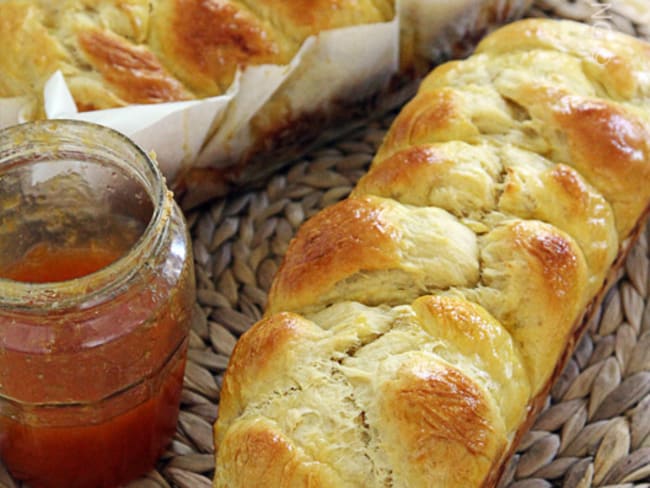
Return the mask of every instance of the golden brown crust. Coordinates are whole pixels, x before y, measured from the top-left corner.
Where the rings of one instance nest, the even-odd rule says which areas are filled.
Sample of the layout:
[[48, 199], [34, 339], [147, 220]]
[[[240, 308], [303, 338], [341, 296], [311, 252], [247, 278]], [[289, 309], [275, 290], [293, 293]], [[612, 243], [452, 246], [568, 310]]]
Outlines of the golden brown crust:
[[331, 469], [300, 452], [293, 443], [274, 428], [270, 423], [262, 421], [244, 421], [237, 424], [229, 431], [220, 446], [222, 461], [214, 483], [221, 484], [222, 479], [229, 488], [249, 488], [255, 486], [298, 488], [309, 487], [336, 488], [342, 482]]
[[479, 303], [507, 328], [519, 347], [528, 373], [533, 392], [537, 392], [549, 378], [553, 370], [549, 368], [548, 357], [559, 358], [572, 329], [573, 321], [567, 321], [567, 316], [575, 319], [588, 303], [585, 289], [587, 270], [583, 255], [573, 239], [552, 226], [536, 221], [521, 221], [515, 220], [499, 226], [483, 237], [481, 252], [483, 287], [461, 291], [465, 297]]
[[331, 29], [352, 25], [386, 21], [394, 16], [392, 1], [380, 0], [375, 1], [367, 0], [241, 0], [261, 18], [267, 19], [299, 44], [309, 36]]
[[298, 315], [287, 313], [282, 313], [265, 318], [246, 341], [239, 342], [232, 354], [230, 361], [233, 365], [235, 371], [255, 377], [272, 372], [271, 358], [277, 351], [285, 348], [290, 341], [302, 335], [300, 322], [305, 321]]
[[541, 232], [537, 229], [531, 233], [523, 223], [515, 226], [513, 230], [514, 236], [514, 242], [517, 247], [528, 252], [532, 259], [527, 262], [535, 269], [541, 269], [541, 275], [549, 295], [555, 302], [550, 305], [559, 305], [558, 301], [564, 301], [566, 296], [571, 296], [575, 299], [580, 297], [574, 294], [574, 284], [582, 277], [579, 273], [579, 260], [576, 251], [571, 244], [565, 237], [555, 234]]
[[531, 393], [518, 346], [514, 342], [508, 331], [491, 315], [485, 309], [474, 303], [461, 299], [448, 296], [425, 296], [415, 301], [412, 306], [419, 319], [420, 325], [435, 341], [440, 341], [435, 350], [444, 357], [448, 353], [447, 360], [452, 360], [453, 354], [459, 354], [473, 363], [478, 370], [486, 372], [493, 381], [488, 387], [494, 391], [493, 396], [502, 412], [506, 430], [511, 432], [520, 424], [525, 416], [525, 404]]
[[153, 49], [182, 81], [202, 96], [221, 94], [230, 84], [238, 67], [268, 63], [286, 64], [297, 47], [270, 25], [255, 16], [244, 7], [233, 2], [218, 0], [160, 0], [152, 12], [150, 41]]
[[468, 118], [464, 116], [462, 109], [463, 103], [456, 92], [452, 89], [443, 89], [431, 92], [420, 92], [417, 97], [404, 107], [393, 122], [374, 161], [380, 161], [398, 150], [407, 146], [456, 140], [466, 141], [480, 134], [476, 128]]
[[598, 188], [606, 199], [612, 202], [620, 235], [627, 235], [633, 228], [639, 215], [645, 208], [650, 192], [647, 182], [650, 181], [650, 126], [644, 123], [628, 112], [603, 101], [571, 96], [566, 96], [557, 101], [554, 108], [554, 116], [560, 130], [566, 134], [573, 166]]
[[583, 211], [588, 195], [588, 191], [584, 182], [574, 170], [564, 165], [560, 164], [553, 168], [550, 174], [551, 180], [557, 183], [564, 191], [568, 198], [566, 203], [567, 207], [567, 213], [571, 214]]
[[397, 193], [404, 198], [408, 198], [408, 189], [417, 182], [428, 181], [437, 177], [437, 166], [442, 165], [450, 166], [454, 163], [443, 157], [431, 146], [414, 145], [398, 152], [381, 162], [381, 165], [374, 167], [362, 177], [356, 189], [361, 193], [370, 193], [389, 197]]
[[[315, 219], [315, 224], [305, 226], [305, 232], [299, 232], [290, 245], [289, 263], [279, 269], [270, 293], [268, 312], [273, 313], [280, 310], [289, 310], [303, 313], [340, 300], [340, 296], [369, 305], [388, 304], [393, 305], [412, 300], [431, 290], [457, 286], [472, 286], [479, 278], [478, 250], [474, 233], [446, 211], [440, 209], [414, 208], [386, 199], [367, 196], [358, 198], [353, 197], [327, 210]], [[431, 236], [418, 232], [420, 228], [430, 228]]]
[[[397, 475], [401, 475], [407, 486], [419, 487], [436, 486], [478, 486], [489, 467], [492, 459], [505, 449], [506, 443], [503, 426], [499, 425], [498, 416], [487, 395], [463, 374], [454, 369], [440, 364], [420, 363], [399, 369], [396, 379], [384, 383], [381, 395], [381, 421], [392, 435], [387, 435], [386, 442], [411, 448], [392, 451], [394, 456], [391, 460]], [[455, 469], [447, 470], [448, 463], [454, 463]]]
[[498, 211], [525, 219], [536, 219], [550, 223], [573, 237], [584, 255], [591, 272], [589, 293], [595, 293], [602, 285], [605, 275], [615, 256], [618, 241], [613, 210], [607, 200], [574, 169], [562, 164], [554, 165], [547, 159], [513, 148], [495, 148], [488, 145], [472, 145], [456, 142], [409, 146], [384, 159], [379, 158], [359, 183], [353, 193], [357, 195], [370, 194], [393, 199], [403, 203], [420, 206], [438, 206], [457, 216], [481, 220], [491, 212]]
[[78, 33], [78, 42], [85, 58], [110, 86], [114, 88], [117, 94], [127, 103], [156, 103], [189, 99], [189, 95], [181, 84], [167, 72], [156, 57], [151, 52], [128, 43], [121, 38], [105, 31], [97, 30], [86, 30]]
[[614, 31], [577, 23], [565, 22], [560, 30], [550, 23], [531, 19], [525, 19], [500, 29], [493, 35], [486, 37], [478, 46], [475, 52], [496, 55], [521, 51], [547, 50], [570, 54], [583, 60], [583, 67], [589, 76], [593, 76], [604, 86], [614, 99], [635, 99], [642, 95], [644, 82], [643, 75], [650, 66], [650, 48], [646, 42]]
[[478, 147], [463, 143], [454, 142], [442, 144], [413, 145], [398, 151], [385, 159], [378, 158], [369, 171], [359, 182], [353, 194], [368, 194], [394, 199], [402, 203], [420, 206], [437, 206], [458, 217], [475, 216], [495, 209], [498, 190], [498, 181], [501, 165], [497, 153], [486, 147]]
[[218, 0], [63, 0], [57, 3], [42, 0], [7, 0], [0, 3], [0, 43], [7, 48], [0, 64], [4, 78], [0, 83], [0, 97], [24, 95], [39, 97], [45, 82], [57, 69], [61, 69], [80, 108], [86, 110], [108, 108], [134, 103], [156, 103], [222, 94], [231, 84], [237, 70], [261, 64], [287, 65], [307, 37], [333, 28], [386, 21], [393, 17], [392, 2], [387, 0], [297, 0], [293, 2]]
[[[248, 402], [254, 397], [273, 390], [274, 386], [273, 382], [278, 370], [288, 369], [292, 367], [292, 350], [300, 340], [307, 341], [316, 339], [319, 335], [320, 329], [299, 316], [291, 313], [283, 313], [267, 317], [244, 335], [246, 339], [237, 343], [229, 362], [229, 372], [225, 374], [221, 390], [226, 400], [220, 403], [220, 414], [223, 419], [233, 420], [241, 413]], [[215, 428], [215, 436], [220, 441], [226, 433]]]
[[536, 171], [529, 171], [517, 166], [508, 167], [504, 188], [498, 206], [500, 210], [527, 219], [538, 219], [550, 223], [573, 237], [584, 255], [590, 274], [587, 294], [594, 294], [601, 288], [607, 272], [614, 260], [618, 246], [618, 240], [613, 211], [605, 198], [587, 183], [574, 169], [561, 164]]
[[[337, 282], [361, 270], [369, 271], [389, 268], [397, 265], [398, 259], [396, 242], [399, 237], [398, 231], [388, 224], [382, 216], [386, 212], [371, 200], [351, 198], [343, 201], [323, 211], [303, 225], [290, 245], [288, 252], [270, 292], [268, 310], [272, 313], [280, 307], [290, 310], [296, 310], [309, 303], [315, 289], [322, 293], [332, 288]], [[278, 305], [279, 297], [282, 297], [282, 303]]]
[[[451, 63], [435, 70], [424, 80], [418, 94], [397, 117], [375, 159], [375, 164], [404, 147], [455, 139], [473, 144], [484, 143], [510, 144], [572, 167], [607, 200], [614, 210], [619, 238], [629, 233], [650, 192], [641, 182], [648, 178], [648, 145], [650, 118], [641, 108], [650, 106], [644, 97], [644, 70], [650, 69], [650, 51], [644, 43], [613, 33], [592, 39], [583, 47], [578, 39], [585, 36], [586, 27], [564, 22], [559, 30], [545, 22], [527, 20], [507, 27], [482, 42], [477, 55], [467, 61]], [[602, 54], [601, 48], [612, 51], [605, 60], [594, 59], [594, 51]]]

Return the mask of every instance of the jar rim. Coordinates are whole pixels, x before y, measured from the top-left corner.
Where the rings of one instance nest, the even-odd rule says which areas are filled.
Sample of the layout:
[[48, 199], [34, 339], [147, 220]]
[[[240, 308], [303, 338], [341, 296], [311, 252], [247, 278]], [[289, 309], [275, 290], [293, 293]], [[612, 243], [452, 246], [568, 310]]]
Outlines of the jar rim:
[[[0, 129], [0, 176], [5, 168], [10, 169], [16, 165], [47, 161], [47, 159], [25, 159], [17, 163], [13, 160], [17, 155], [15, 150], [28, 144], [36, 148], [41, 144], [55, 144], [54, 137], [60, 137], [83, 145], [83, 136], [98, 135], [103, 143], [129, 150], [139, 161], [141, 168], [126, 160], [119, 162], [131, 170], [130, 176], [144, 187], [153, 207], [151, 217], [138, 239], [114, 261], [95, 271], [76, 278], [52, 282], [35, 283], [11, 280], [0, 276], [0, 306], [6, 308], [34, 312], [42, 308], [44, 312], [78, 307], [82, 305], [86, 308], [102, 302], [108, 296], [116, 292], [145, 265], [144, 257], [155, 252], [163, 238], [170, 218], [173, 196], [166, 186], [165, 180], [157, 164], [144, 149], [124, 134], [106, 126], [79, 120], [66, 119], [32, 121]], [[2, 147], [10, 147], [13, 151], [2, 151]], [[79, 140], [73, 140], [72, 136], [79, 136]]]

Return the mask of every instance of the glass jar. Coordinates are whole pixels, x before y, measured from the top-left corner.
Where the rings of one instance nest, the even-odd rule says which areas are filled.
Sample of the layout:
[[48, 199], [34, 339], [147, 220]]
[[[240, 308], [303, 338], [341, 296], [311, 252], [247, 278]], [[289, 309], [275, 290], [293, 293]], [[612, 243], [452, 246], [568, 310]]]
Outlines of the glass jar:
[[26, 481], [31, 487], [114, 487], [151, 469], [175, 432], [184, 372], [189, 329], [195, 294], [193, 262], [185, 222], [155, 163], [137, 146], [117, 132], [97, 125], [71, 121], [45, 121], [15, 126], [0, 132], [0, 456], [14, 477]]

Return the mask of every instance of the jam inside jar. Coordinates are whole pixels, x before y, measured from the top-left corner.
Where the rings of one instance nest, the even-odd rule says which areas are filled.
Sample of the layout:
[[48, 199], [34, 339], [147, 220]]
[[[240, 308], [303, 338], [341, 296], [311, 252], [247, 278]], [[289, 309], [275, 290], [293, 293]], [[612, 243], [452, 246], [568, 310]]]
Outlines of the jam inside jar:
[[0, 457], [14, 477], [34, 487], [90, 488], [119, 486], [153, 468], [175, 432], [184, 372], [191, 313], [195, 298], [193, 262], [185, 222], [154, 162], [136, 145], [112, 130], [90, 124], [68, 121], [47, 121], [16, 126], [0, 132]]

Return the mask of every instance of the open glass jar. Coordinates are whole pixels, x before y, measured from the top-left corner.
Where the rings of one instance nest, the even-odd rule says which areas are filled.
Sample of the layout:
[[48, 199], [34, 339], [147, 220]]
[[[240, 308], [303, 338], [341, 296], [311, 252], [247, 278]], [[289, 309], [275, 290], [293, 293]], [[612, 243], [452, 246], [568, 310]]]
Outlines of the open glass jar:
[[155, 163], [138, 147], [119, 133], [100, 126], [72, 121], [43, 121], [0, 130], [0, 457], [14, 476], [34, 487], [113, 487], [150, 470], [174, 434], [178, 414], [191, 314], [195, 296], [193, 264], [185, 222]]

